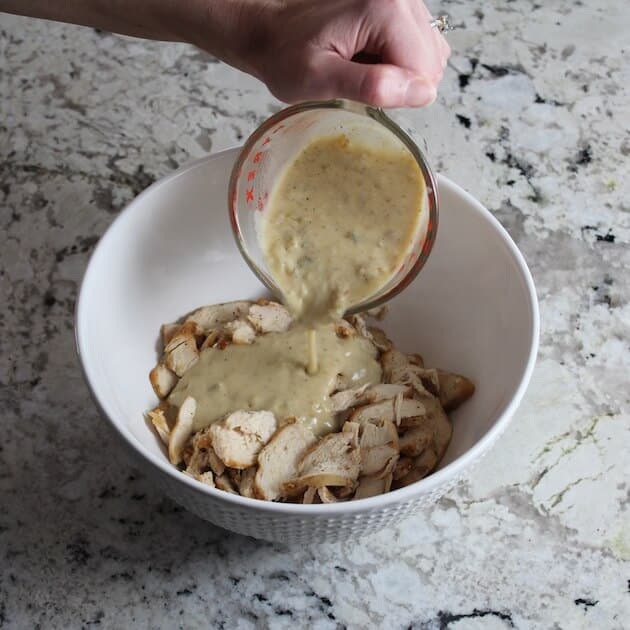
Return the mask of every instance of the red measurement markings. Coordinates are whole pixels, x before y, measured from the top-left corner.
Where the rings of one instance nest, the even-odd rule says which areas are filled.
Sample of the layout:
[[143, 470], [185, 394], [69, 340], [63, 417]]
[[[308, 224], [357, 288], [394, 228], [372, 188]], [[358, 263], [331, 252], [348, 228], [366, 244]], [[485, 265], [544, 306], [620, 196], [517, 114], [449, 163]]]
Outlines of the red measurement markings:
[[246, 202], [249, 203], [253, 201], [254, 200], [253, 187], [251, 188], [246, 190]]
[[263, 154], [263, 152], [257, 152], [254, 156], [252, 161], [254, 162], [252, 163], [258, 163], [261, 161]]
[[262, 212], [263, 211], [267, 201], [268, 197], [268, 192], [264, 191], [261, 195], [258, 196], [257, 201], [257, 207], [258, 211]]
[[249, 170], [247, 177], [247, 181], [252, 181], [255, 179], [256, 175], [256, 171], [254, 170], [250, 171]]

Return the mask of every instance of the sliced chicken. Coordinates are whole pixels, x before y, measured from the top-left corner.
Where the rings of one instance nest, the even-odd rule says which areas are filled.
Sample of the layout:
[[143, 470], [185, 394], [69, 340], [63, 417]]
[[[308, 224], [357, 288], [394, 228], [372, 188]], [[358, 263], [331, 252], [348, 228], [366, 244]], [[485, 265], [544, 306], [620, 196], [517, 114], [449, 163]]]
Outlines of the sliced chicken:
[[382, 352], [386, 352], [391, 350], [393, 346], [392, 342], [387, 336], [385, 332], [381, 329], [377, 327], [373, 327], [369, 326], [367, 330], [369, 337], [378, 350]]
[[[386, 400], [381, 402], [372, 404], [357, 408], [351, 415], [350, 419], [361, 424], [368, 422], [377, 422], [381, 420], [388, 420], [394, 422], [396, 419], [395, 400]], [[425, 406], [420, 400], [403, 398], [399, 405], [400, 423], [413, 425], [417, 418], [423, 418], [427, 412]]]
[[419, 354], [415, 353], [411, 353], [406, 355], [408, 359], [408, 362], [418, 367], [423, 368], [424, 366], [424, 362], [423, 357]]
[[360, 387], [337, 392], [330, 397], [333, 412], [337, 413], [348, 409], [362, 403], [363, 396], [369, 385], [369, 383]]
[[159, 398], [164, 399], [167, 397], [178, 382], [178, 376], [172, 371], [164, 365], [160, 363], [150, 372], [149, 377], [152, 386], [156, 394]]
[[214, 476], [212, 472], [210, 471], [205, 471], [207, 472], [201, 474], [196, 477], [197, 480], [203, 483], [212, 487], [216, 487], [214, 481]]
[[319, 497], [318, 493], [318, 489], [310, 487], [306, 489], [306, 490], [302, 498], [302, 504], [312, 504], [318, 502]]
[[362, 313], [363, 316], [375, 319], [381, 322], [385, 318], [389, 310], [388, 304], [382, 306], [373, 308], [366, 311]]
[[250, 498], [255, 498], [254, 487], [254, 483], [255, 477], [257, 470], [256, 466], [252, 466], [242, 471], [239, 482], [238, 488], [241, 495]]
[[222, 337], [223, 333], [223, 329], [212, 329], [207, 335], [201, 345], [200, 350], [201, 351], [207, 348], [210, 348], [216, 345]]
[[345, 423], [343, 432], [326, 435], [306, 452], [300, 463], [297, 477], [283, 484], [283, 491], [290, 495], [296, 494], [308, 487], [339, 486], [350, 486], [355, 484], [360, 471], [360, 453], [357, 435], [358, 427], [348, 427], [351, 423]]
[[225, 325], [224, 329], [230, 336], [233, 343], [239, 345], [244, 345], [251, 344], [254, 340], [256, 336], [256, 331], [247, 321], [240, 319], [229, 322]]
[[176, 323], [171, 324], [163, 324], [161, 328], [161, 335], [163, 347], [166, 347], [178, 330], [180, 329], [181, 325]]
[[409, 386], [397, 384], [378, 384], [370, 386], [366, 385], [355, 388], [337, 392], [331, 396], [332, 407], [335, 412], [343, 411], [352, 407], [393, 399], [399, 394], [407, 395], [411, 393], [411, 389]]
[[237, 411], [230, 414], [223, 420], [212, 424], [209, 429], [214, 451], [221, 461], [228, 467], [238, 469], [244, 469], [256, 464], [259, 452], [270, 439], [276, 430], [277, 426], [273, 413], [266, 411]]
[[163, 409], [160, 407], [156, 407], [156, 408], [148, 412], [148, 416], [160, 438], [167, 447], [170, 439], [170, 427]]
[[392, 383], [406, 384], [412, 386], [420, 395], [429, 394], [437, 395], [439, 392], [439, 382], [436, 370], [423, 368], [423, 361], [421, 355], [407, 355], [394, 349], [382, 354], [380, 359], [383, 370], [383, 375], [385, 382]]
[[171, 336], [169, 340], [165, 345], [164, 349], [164, 353], [167, 354], [171, 352], [183, 342], [192, 337], [195, 341], [196, 344], [200, 344], [205, 337], [205, 334], [197, 324], [193, 322], [186, 322], [178, 327]]
[[214, 481], [216, 488], [217, 488], [230, 493], [237, 494], [239, 493], [231, 478], [225, 473], [222, 475], [214, 477]]
[[393, 472], [393, 479], [398, 480], [404, 477], [412, 470], [413, 466], [413, 458], [409, 457], [400, 457], [398, 460]]
[[420, 455], [433, 441], [433, 431], [431, 425], [427, 423], [410, 429], [403, 433], [399, 439], [400, 453], [405, 456], [412, 457]]
[[222, 475], [225, 471], [225, 466], [216, 454], [212, 447], [211, 440], [210, 429], [206, 428], [196, 433], [191, 440], [192, 453], [187, 464], [187, 472], [194, 474], [200, 474], [210, 469], [215, 475]]
[[321, 487], [317, 489], [317, 493], [322, 503], [326, 504], [331, 503], [335, 503], [339, 501], [339, 499], [326, 487]]
[[409, 417], [402, 417], [400, 426], [403, 430], [407, 428], [420, 426], [429, 429], [432, 434], [431, 440], [433, 449], [440, 460], [446, 451], [452, 435], [452, 426], [438, 399], [430, 395], [422, 398], [419, 402], [424, 406], [425, 412], [423, 416]]
[[360, 335], [367, 338], [371, 338], [365, 319], [362, 314], [354, 314], [352, 315], [347, 315], [346, 319], [355, 329]]
[[389, 420], [385, 420], [378, 424], [366, 423], [361, 426], [361, 435], [359, 440], [361, 457], [361, 474], [365, 476], [386, 476], [394, 469], [399, 455], [398, 434], [394, 423]]
[[438, 369], [437, 373], [439, 381], [439, 393], [440, 401], [445, 411], [449, 412], [456, 409], [473, 395], [475, 391], [475, 385], [467, 378], [458, 374], [450, 373]]
[[292, 320], [290, 315], [285, 307], [275, 302], [254, 303], [249, 310], [248, 319], [251, 324], [261, 333], [278, 332], [285, 332], [291, 326]]
[[192, 433], [194, 416], [196, 412], [196, 403], [195, 399], [191, 397], [187, 397], [184, 401], [179, 409], [174, 427], [171, 432], [168, 447], [169, 460], [172, 464], [177, 465], [182, 461], [184, 448]]
[[216, 305], [204, 306], [194, 311], [186, 318], [186, 322], [193, 322], [198, 325], [202, 332], [206, 335], [213, 329], [220, 328], [226, 323], [246, 316], [252, 303], [248, 301], [235, 301]]
[[396, 483], [397, 487], [403, 487], [421, 480], [434, 470], [439, 461], [439, 457], [437, 455], [431, 448], [427, 448], [421, 455], [413, 459], [411, 470], [405, 475], [399, 478]]
[[197, 347], [197, 340], [194, 332], [195, 324], [183, 325], [178, 332], [174, 335], [165, 348], [165, 363], [167, 367], [180, 377], [197, 362], [199, 354]]
[[337, 336], [341, 338], [348, 338], [356, 336], [357, 332], [355, 328], [347, 321], [342, 319], [335, 323], [335, 328]]
[[306, 450], [314, 444], [317, 438], [310, 430], [300, 423], [294, 421], [284, 425], [276, 432], [268, 443], [260, 452], [258, 456], [258, 470], [255, 477], [254, 486], [254, 492], [258, 498], [269, 500], [276, 500], [282, 496], [282, 487], [285, 482], [297, 476], [299, 463]]
[[361, 477], [360, 479], [354, 495], [354, 499], [361, 499], [379, 495], [387, 492], [390, 490], [392, 482], [392, 474], [390, 473], [381, 477]]

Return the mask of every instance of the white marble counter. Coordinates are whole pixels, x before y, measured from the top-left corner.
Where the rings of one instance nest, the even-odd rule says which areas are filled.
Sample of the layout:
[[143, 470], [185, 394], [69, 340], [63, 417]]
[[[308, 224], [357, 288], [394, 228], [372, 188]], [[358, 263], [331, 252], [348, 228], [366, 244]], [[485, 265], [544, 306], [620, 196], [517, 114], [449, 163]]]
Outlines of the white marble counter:
[[450, 37], [455, 50], [439, 100], [430, 110], [399, 113], [405, 125], [428, 140], [434, 165], [486, 203], [518, 242], [535, 275], [541, 303], [542, 333], [540, 357], [529, 392], [511, 428], [468, 480], [428, 511], [392, 531], [350, 544], [292, 551], [225, 533], [180, 510], [114, 452], [117, 446], [91, 402], [74, 356], [72, 324], [77, 285], [95, 242], [124, 204], [153, 181], [189, 160], [239, 142], [278, 105], [260, 84], [184, 45], [146, 43], [79, 28], [0, 16], [0, 422], [0, 628], [150, 627], [499, 629], [503, 628], [622, 629], [630, 620], [630, 520], [629, 516], [630, 230], [630, 79], [627, 0], [469, 3], [453, 0], [442, 4], [466, 29]]

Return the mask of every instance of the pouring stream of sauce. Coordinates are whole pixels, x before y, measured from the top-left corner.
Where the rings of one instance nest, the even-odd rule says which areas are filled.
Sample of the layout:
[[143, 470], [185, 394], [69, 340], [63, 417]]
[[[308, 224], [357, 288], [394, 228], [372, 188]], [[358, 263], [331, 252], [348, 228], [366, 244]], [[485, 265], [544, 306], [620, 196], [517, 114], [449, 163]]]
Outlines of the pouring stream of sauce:
[[189, 394], [197, 400], [196, 431], [235, 410], [270, 410], [280, 422], [289, 417], [297, 417], [319, 435], [338, 429], [329, 396], [337, 389], [381, 382], [381, 370], [373, 344], [360, 336], [339, 338], [332, 322], [343, 316], [347, 309], [375, 295], [395, 274], [405, 260], [415, 240], [427, 193], [422, 172], [411, 154], [403, 147], [399, 150], [380, 150], [361, 145], [342, 134], [314, 139], [288, 166], [271, 193], [260, 239], [266, 262], [297, 324], [285, 333], [270, 333], [257, 337], [251, 345], [231, 345], [223, 349], [210, 348], [203, 351], [197, 363], [183, 376], [169, 398], [178, 407]]

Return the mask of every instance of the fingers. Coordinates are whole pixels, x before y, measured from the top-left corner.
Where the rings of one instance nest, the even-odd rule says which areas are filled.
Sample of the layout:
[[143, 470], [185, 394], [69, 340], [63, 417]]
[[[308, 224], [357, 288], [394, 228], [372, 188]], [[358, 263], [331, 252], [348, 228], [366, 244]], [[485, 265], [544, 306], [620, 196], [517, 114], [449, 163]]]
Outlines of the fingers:
[[[369, 26], [369, 45], [377, 51], [385, 63], [407, 70], [420, 80], [436, 89], [442, 79], [450, 52], [450, 47], [438, 29], [431, 26], [432, 17], [421, 0], [401, 0], [397, 2], [386, 2], [380, 1], [372, 3], [367, 19]], [[408, 102], [404, 105], [415, 106], [413, 102]]]
[[348, 61], [331, 52], [322, 55], [319, 61], [317, 74], [323, 78], [319, 81], [315, 80], [311, 85], [313, 92], [309, 98], [325, 98], [338, 97], [354, 100], [378, 107], [390, 108], [407, 106], [416, 107], [429, 105], [435, 100], [437, 92], [435, 84], [406, 69], [390, 64], [362, 64]]

